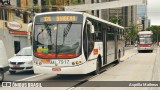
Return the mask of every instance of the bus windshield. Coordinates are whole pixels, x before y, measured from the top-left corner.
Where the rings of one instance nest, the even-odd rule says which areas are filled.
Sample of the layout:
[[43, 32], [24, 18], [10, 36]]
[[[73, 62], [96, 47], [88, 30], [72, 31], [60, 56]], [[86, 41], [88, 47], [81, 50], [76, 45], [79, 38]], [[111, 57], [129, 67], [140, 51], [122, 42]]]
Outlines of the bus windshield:
[[148, 37], [144, 37], [146, 38], [140, 38], [140, 44], [151, 44], [152, 42], [152, 38]]
[[81, 30], [82, 24], [79, 24], [70, 22], [68, 23], [63, 23], [65, 24], [57, 23], [52, 23], [36, 24], [34, 28], [34, 40], [33, 47], [34, 55], [41, 58], [72, 58], [76, 57], [80, 54], [81, 40]]

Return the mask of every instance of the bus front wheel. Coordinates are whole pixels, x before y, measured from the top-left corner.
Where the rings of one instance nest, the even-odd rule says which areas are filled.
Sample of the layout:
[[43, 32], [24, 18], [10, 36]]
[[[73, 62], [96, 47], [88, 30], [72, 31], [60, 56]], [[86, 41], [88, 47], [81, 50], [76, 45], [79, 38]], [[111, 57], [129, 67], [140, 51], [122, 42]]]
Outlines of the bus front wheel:
[[100, 73], [100, 66], [101, 68], [99, 60], [97, 60], [96, 65], [96, 70], [92, 72], [94, 76], [95, 75], [96, 75]]

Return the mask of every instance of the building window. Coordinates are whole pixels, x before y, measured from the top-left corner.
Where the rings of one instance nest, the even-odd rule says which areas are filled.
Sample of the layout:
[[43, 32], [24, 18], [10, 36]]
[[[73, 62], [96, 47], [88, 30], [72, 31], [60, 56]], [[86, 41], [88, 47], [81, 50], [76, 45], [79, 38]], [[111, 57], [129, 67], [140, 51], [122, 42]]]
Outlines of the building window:
[[33, 0], [33, 4], [35, 5], [38, 4], [38, 0]]
[[94, 10], [91, 11], [92, 15], [94, 15]]
[[97, 3], [99, 3], [99, 0], [97, 0]]
[[91, 3], [94, 3], [94, 0], [92, 0]]
[[19, 52], [20, 50], [21, 44], [20, 46], [20, 41], [14, 41], [14, 44], [15, 54]]
[[0, 20], [4, 19], [3, 18], [2, 8], [1, 10], [0, 8]]
[[21, 0], [17, 0], [17, 6], [20, 7], [21, 7]]
[[97, 17], [99, 17], [99, 10], [97, 10]]

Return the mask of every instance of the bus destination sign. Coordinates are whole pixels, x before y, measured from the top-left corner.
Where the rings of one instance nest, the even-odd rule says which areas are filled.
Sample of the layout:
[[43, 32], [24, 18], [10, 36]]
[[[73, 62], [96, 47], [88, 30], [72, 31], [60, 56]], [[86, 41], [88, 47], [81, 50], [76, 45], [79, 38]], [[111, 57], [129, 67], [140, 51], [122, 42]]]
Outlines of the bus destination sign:
[[151, 37], [151, 35], [139, 35], [139, 37], [145, 37], [143, 38], [147, 37]]
[[52, 22], [52, 21], [56, 22], [54, 21], [59, 22], [67, 22], [68, 21], [73, 22], [78, 20], [78, 17], [77, 16], [73, 16], [72, 14], [72, 16], [66, 15], [64, 16], [42, 16], [44, 17], [40, 19], [40, 22]]

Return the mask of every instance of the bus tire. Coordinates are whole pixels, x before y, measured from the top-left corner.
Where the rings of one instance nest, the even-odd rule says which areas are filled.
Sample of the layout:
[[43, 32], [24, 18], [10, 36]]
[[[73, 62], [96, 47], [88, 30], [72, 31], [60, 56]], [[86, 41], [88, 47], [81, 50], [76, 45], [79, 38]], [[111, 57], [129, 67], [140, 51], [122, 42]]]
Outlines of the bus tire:
[[119, 64], [120, 62], [121, 54], [120, 50], [118, 53], [118, 57], [116, 61], [116, 64]]
[[17, 72], [15, 71], [9, 71], [10, 74], [15, 74]]
[[91, 73], [94, 75], [96, 75], [100, 73], [100, 68], [101, 66], [99, 60], [97, 60], [96, 65], [96, 70]]
[[0, 72], [0, 82], [2, 82], [4, 78], [4, 74], [1, 70]]
[[141, 53], [140, 49], [139, 51], [138, 49], [138, 53]]

